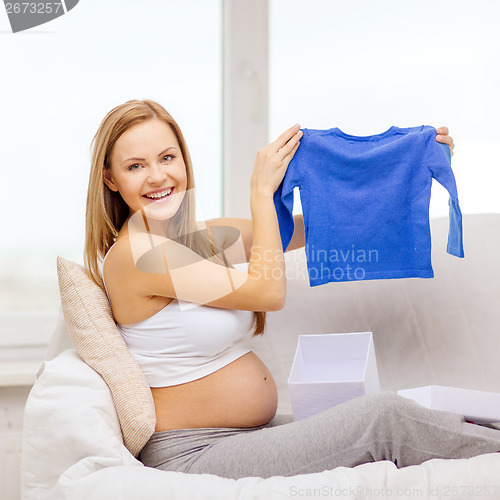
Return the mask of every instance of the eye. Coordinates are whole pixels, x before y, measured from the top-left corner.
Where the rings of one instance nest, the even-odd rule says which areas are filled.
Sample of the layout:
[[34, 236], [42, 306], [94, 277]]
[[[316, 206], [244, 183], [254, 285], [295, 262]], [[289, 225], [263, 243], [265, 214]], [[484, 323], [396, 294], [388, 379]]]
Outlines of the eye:
[[128, 167], [128, 170], [135, 170], [141, 167], [141, 165], [139, 164], [133, 164]]
[[176, 156], [172, 155], [168, 154], [170, 155], [166, 155], [162, 158], [164, 159], [167, 158], [171, 159], [166, 161], [170, 161], [174, 159], [175, 157]]

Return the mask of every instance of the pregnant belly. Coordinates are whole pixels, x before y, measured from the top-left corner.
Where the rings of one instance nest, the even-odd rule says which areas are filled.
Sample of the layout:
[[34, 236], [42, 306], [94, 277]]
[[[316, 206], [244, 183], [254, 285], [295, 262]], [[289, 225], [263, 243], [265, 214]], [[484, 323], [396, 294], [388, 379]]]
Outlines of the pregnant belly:
[[206, 427], [252, 427], [262, 425], [268, 422], [274, 417], [277, 407], [277, 393], [274, 379], [265, 365], [253, 352], [249, 352], [226, 366], [207, 376], [191, 382], [174, 386], [161, 388], [151, 388], [156, 410], [157, 422], [155, 431], [160, 431], [183, 428]]

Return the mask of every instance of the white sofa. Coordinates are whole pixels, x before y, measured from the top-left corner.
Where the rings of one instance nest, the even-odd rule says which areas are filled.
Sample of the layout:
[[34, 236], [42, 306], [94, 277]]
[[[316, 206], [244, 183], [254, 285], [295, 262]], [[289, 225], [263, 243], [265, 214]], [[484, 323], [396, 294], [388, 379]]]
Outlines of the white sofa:
[[[431, 460], [421, 465], [398, 469], [390, 462], [381, 462], [292, 477], [244, 478], [236, 481], [209, 475], [195, 475], [160, 471], [145, 467], [124, 446], [117, 416], [110, 391], [102, 378], [80, 359], [61, 323], [51, 342], [48, 357], [31, 392], [25, 409], [21, 475], [23, 499], [176, 499], [275, 499], [325, 497], [356, 498], [469, 498], [479, 497], [500, 498], [500, 453], [459, 460]], [[286, 254], [288, 285], [286, 307], [280, 311], [268, 314], [266, 335], [253, 339], [255, 351], [274, 374], [279, 394], [278, 413], [291, 413], [287, 382], [299, 334], [373, 331], [381, 390], [393, 390], [433, 384], [500, 392], [500, 258], [500, 214], [464, 215], [464, 260], [446, 254], [448, 218], [432, 220], [433, 263], [435, 278], [333, 283], [312, 288], [308, 284], [303, 249]]]

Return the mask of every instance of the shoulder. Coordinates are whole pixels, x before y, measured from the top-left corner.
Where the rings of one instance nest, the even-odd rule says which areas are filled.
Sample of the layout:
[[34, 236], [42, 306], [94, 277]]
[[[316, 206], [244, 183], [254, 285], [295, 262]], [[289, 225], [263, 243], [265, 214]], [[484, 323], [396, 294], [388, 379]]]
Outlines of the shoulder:
[[[150, 301], [156, 294], [152, 293], [154, 282], [160, 276], [164, 281], [168, 275], [161, 244], [152, 247], [147, 234], [141, 235], [134, 235], [131, 240], [128, 234], [121, 234], [117, 239], [114, 245], [109, 250], [102, 269], [103, 275], [113, 307], [113, 312], [121, 317], [129, 317], [129, 313], [139, 304], [139, 307], [150, 307]], [[167, 293], [166, 296], [173, 297], [172, 293]]]
[[133, 258], [130, 243], [127, 237], [118, 237], [116, 241], [108, 251], [104, 261], [102, 270], [105, 281], [108, 287], [117, 281], [117, 278], [131, 265], [133, 265]]
[[168, 239], [147, 233], [135, 233], [131, 235], [125, 233], [119, 237], [113, 247], [109, 250], [107, 258], [105, 262], [107, 269], [102, 271], [107, 272], [107, 276], [111, 276], [115, 281], [120, 283], [127, 288], [137, 285], [142, 281], [145, 275], [153, 273], [158, 273], [162, 274], [166, 272], [166, 262], [164, 258], [163, 243], [167, 242], [173, 243]]
[[[138, 268], [129, 238], [118, 238], [108, 252], [103, 268], [103, 274], [115, 320], [120, 323], [135, 323], [151, 316], [170, 302], [170, 297], [158, 297], [149, 292], [150, 287], [147, 272], [142, 274]], [[164, 270], [164, 261], [160, 260]]]

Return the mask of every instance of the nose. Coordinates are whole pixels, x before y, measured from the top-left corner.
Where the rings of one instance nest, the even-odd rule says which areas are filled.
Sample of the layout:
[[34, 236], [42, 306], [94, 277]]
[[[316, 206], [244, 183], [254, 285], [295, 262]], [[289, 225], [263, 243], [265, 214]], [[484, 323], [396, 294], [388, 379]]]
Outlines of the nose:
[[163, 182], [167, 178], [167, 174], [161, 165], [154, 163], [156, 164], [152, 164], [149, 168], [148, 182], [152, 184], [155, 184]]

